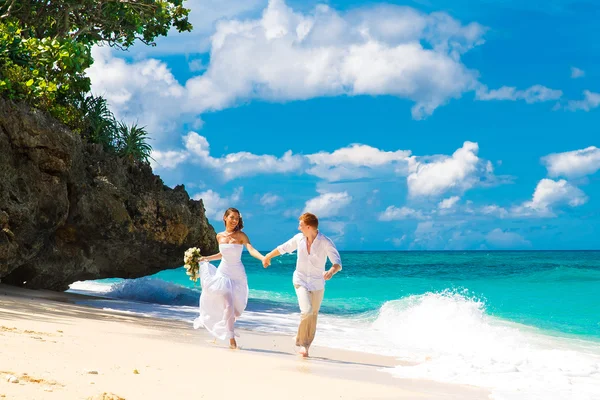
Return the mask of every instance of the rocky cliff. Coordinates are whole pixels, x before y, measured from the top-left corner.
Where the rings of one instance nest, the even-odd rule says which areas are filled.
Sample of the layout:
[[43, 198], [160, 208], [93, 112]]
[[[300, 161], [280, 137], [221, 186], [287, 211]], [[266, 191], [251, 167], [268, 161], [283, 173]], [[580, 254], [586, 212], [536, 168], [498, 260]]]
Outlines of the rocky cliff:
[[172, 189], [164, 185], [160, 177], [153, 174], [149, 166], [129, 160], [117, 158], [104, 152], [100, 146], [86, 143], [78, 136], [42, 112], [0, 98], [0, 279], [2, 283], [37, 288], [64, 290], [74, 281], [113, 277], [136, 278], [183, 265], [183, 252], [191, 246], [199, 246], [204, 254], [212, 254], [218, 251], [213, 227], [207, 221], [202, 201], [191, 200], [182, 185]]

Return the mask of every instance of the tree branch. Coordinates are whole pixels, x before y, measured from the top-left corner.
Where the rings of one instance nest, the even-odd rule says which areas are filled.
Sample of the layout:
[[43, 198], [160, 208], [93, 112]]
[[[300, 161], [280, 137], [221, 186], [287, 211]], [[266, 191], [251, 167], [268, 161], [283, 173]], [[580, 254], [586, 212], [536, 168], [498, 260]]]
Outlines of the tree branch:
[[10, 16], [11, 11], [14, 6], [16, 2], [16, 0], [12, 0], [7, 10], [4, 14], [0, 16], [0, 19], [4, 19]]
[[72, 40], [73, 39], [76, 39], [82, 34], [90, 30], [93, 24], [89, 24], [81, 28], [75, 33], [71, 35]]
[[57, 31], [57, 37], [59, 36], [59, 32], [61, 33], [60, 36], [64, 36], [64, 34], [68, 33], [69, 30], [70, 14], [73, 8], [72, 6], [68, 6], [66, 12], [65, 11], [64, 21], [64, 25], [63, 32]]

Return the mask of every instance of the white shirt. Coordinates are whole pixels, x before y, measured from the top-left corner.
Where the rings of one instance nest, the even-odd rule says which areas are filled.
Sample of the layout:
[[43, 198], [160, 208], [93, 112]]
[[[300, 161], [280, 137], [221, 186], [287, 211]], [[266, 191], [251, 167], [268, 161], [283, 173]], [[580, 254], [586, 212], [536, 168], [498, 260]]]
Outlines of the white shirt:
[[311, 291], [324, 289], [325, 283], [323, 276], [325, 269], [327, 258], [329, 258], [330, 262], [342, 266], [340, 256], [333, 242], [327, 237], [319, 232], [311, 245], [310, 254], [307, 249], [307, 238], [301, 233], [296, 235], [285, 243], [277, 247], [280, 254], [291, 253], [297, 250], [297, 260], [296, 269], [293, 275], [293, 284], [297, 286], [302, 286]]

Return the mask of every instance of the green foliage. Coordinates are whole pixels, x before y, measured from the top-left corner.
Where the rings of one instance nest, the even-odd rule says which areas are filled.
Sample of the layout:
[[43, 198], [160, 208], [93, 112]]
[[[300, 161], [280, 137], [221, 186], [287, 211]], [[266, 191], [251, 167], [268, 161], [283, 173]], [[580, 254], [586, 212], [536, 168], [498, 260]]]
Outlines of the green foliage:
[[102, 144], [105, 149], [119, 156], [145, 163], [149, 162], [152, 147], [147, 143], [149, 136], [144, 127], [138, 127], [136, 123], [129, 127], [124, 123], [116, 120], [113, 114], [109, 109], [106, 100], [101, 97], [89, 96], [82, 100], [79, 108], [82, 113], [84, 125], [80, 127], [83, 136], [90, 142]]
[[151, 146], [147, 143], [148, 138], [148, 134], [144, 127], [139, 127], [135, 124], [130, 127], [119, 121], [117, 128], [117, 151], [120, 156], [145, 162], [149, 162], [150, 156], [152, 150]]
[[141, 162], [149, 162], [152, 147], [147, 143], [149, 136], [144, 127], [138, 127], [136, 123], [129, 127], [123, 122], [117, 121], [108, 107], [106, 100], [101, 97], [89, 96], [82, 100], [79, 106], [83, 116], [82, 120], [84, 124], [80, 128], [82, 134], [89, 142], [102, 144], [105, 149], [121, 157], [124, 157]]
[[160, 36], [166, 36], [172, 27], [179, 31], [190, 31], [192, 27], [188, 20], [189, 10], [183, 7], [183, 0], [0, 0], [0, 95], [11, 100], [24, 101], [35, 107], [45, 110], [89, 141], [102, 144], [104, 148], [121, 156], [148, 163], [151, 151], [146, 130], [135, 125], [129, 127], [115, 119], [105, 99], [90, 95], [90, 81], [85, 72], [92, 64], [91, 47], [96, 44], [102, 43], [121, 48], [128, 48], [138, 40], [148, 45], [154, 45], [153, 41]]
[[115, 46], [126, 48], [134, 44], [137, 39], [147, 44], [153, 44], [154, 39], [159, 36], [166, 36], [171, 26], [181, 32], [193, 29], [188, 19], [189, 10], [183, 7], [183, 0], [54, 0], [50, 1], [28, 0], [3, 0], [4, 5], [0, 5], [0, 19], [11, 18], [18, 20], [25, 26], [33, 27], [29, 34], [38, 38], [71, 38], [81, 43], [90, 44], [102, 42]]
[[83, 117], [82, 135], [93, 143], [101, 143], [106, 150], [115, 150], [116, 146], [117, 122], [108, 107], [107, 100], [101, 97], [88, 96], [82, 100], [79, 106]]
[[0, 94], [12, 100], [23, 100], [39, 108], [44, 109], [63, 122], [67, 123], [78, 118], [74, 103], [76, 98], [90, 90], [90, 82], [83, 72], [91, 65], [93, 60], [88, 46], [69, 39], [59, 39], [27, 37], [24, 30], [17, 23], [8, 21], [0, 24]]

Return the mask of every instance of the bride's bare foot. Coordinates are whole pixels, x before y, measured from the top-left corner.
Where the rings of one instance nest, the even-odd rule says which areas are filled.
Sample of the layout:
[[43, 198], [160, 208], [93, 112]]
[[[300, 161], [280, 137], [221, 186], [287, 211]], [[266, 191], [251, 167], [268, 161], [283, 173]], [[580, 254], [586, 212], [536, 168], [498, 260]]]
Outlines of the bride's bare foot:
[[300, 346], [297, 351], [299, 355], [303, 357], [303, 358], [307, 358], [308, 356], [308, 349], [306, 347], [302, 346]]
[[235, 339], [233, 338], [230, 339], [230, 343], [229, 345], [230, 349], [237, 349], [237, 344]]

